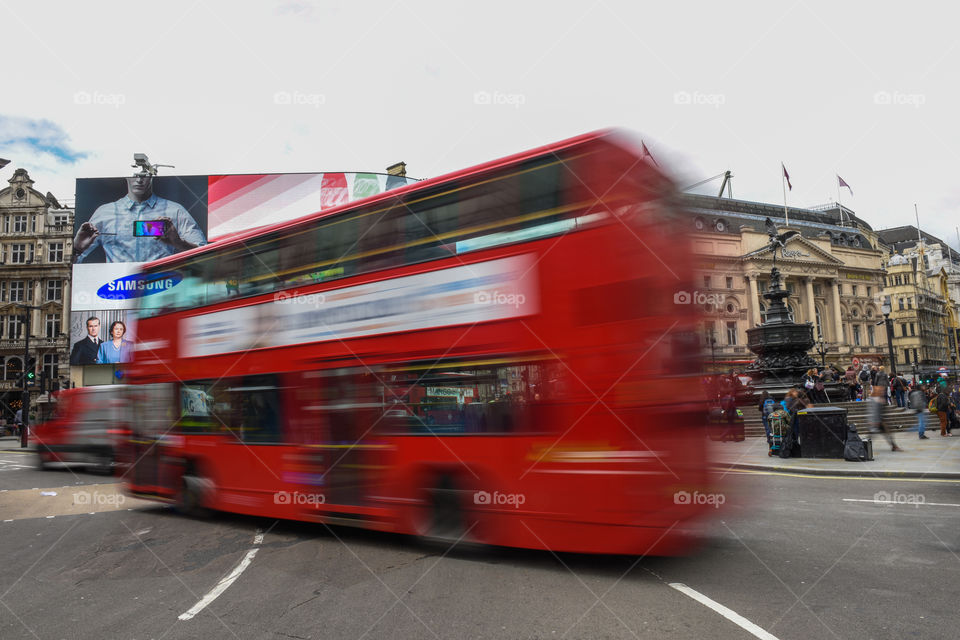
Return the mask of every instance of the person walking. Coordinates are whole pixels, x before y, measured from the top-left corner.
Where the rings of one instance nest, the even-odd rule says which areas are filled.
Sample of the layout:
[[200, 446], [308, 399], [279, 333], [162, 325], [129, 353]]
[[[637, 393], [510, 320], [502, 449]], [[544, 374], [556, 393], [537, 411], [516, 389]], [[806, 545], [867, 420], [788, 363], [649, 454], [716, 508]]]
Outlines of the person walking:
[[875, 376], [873, 382], [875, 388], [879, 387], [881, 391], [877, 394], [881, 397], [883, 404], [889, 404], [890, 378], [888, 374], [885, 371], [883, 366], [880, 366], [875, 369]]
[[861, 398], [865, 400], [871, 395], [871, 369], [869, 365], [864, 365], [857, 377], [857, 380], [861, 388], [860, 391]]
[[947, 430], [948, 422], [948, 415], [950, 404], [949, 396], [947, 395], [946, 390], [941, 387], [937, 393], [935, 405], [936, 410], [940, 423], [940, 435], [943, 437], [949, 437], [953, 435]]
[[910, 393], [909, 398], [909, 407], [917, 416], [919, 439], [930, 439], [925, 435], [927, 404], [926, 389], [922, 387], [918, 387], [913, 389]]
[[868, 398], [868, 415], [871, 432], [881, 432], [889, 443], [893, 452], [899, 452], [904, 451], [896, 443], [892, 433], [887, 427], [883, 418], [883, 406], [885, 403], [886, 387], [876, 384], [873, 387], [872, 395]]

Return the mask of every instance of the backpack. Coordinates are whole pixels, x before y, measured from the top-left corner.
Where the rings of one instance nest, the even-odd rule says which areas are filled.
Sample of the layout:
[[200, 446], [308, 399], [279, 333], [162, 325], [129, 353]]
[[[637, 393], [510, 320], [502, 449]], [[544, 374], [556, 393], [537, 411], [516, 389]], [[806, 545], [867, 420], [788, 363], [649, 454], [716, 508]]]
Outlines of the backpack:
[[768, 422], [772, 435], [776, 437], [785, 437], [791, 430], [792, 425], [791, 414], [782, 408], [778, 408], [768, 416]]
[[937, 413], [937, 409], [936, 405], [937, 401], [937, 396], [934, 396], [930, 401], [928, 404], [928, 409], [930, 412]]
[[870, 379], [870, 374], [865, 370], [861, 370], [860, 374], [858, 375], [858, 379], [861, 383], [865, 383], [869, 381]]
[[776, 404], [772, 398], [767, 398], [763, 404], [763, 408], [762, 412], [764, 416], [768, 416], [774, 412], [774, 405]]
[[867, 454], [866, 447], [862, 439], [860, 438], [854, 425], [850, 425], [845, 443], [844, 452], [844, 459], [848, 461], [863, 461], [868, 459]]

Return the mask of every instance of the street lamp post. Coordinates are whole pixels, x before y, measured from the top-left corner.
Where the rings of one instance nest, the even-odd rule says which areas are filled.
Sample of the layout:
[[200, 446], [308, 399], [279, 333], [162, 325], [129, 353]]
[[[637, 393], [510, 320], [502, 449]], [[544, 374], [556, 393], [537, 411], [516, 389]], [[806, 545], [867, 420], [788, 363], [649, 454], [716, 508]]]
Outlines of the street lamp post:
[[896, 362], [894, 353], [893, 340], [893, 334], [892, 323], [889, 317], [892, 309], [890, 296], [886, 296], [881, 306], [881, 311], [884, 317], [885, 330], [887, 335], [888, 349], [890, 361], [891, 375], [895, 377], [897, 376]]
[[825, 358], [826, 350], [822, 332], [822, 329], [818, 328], [818, 332], [817, 351], [821, 358], [821, 368], [825, 368]]
[[13, 303], [13, 306], [26, 309], [24, 326], [25, 336], [24, 358], [21, 389], [22, 393], [21, 412], [21, 423], [20, 444], [21, 448], [26, 448], [28, 444], [29, 417], [30, 405], [30, 392], [28, 386], [28, 369], [30, 362], [30, 353], [29, 349], [30, 341], [31, 319], [31, 311], [42, 308], [18, 303]]

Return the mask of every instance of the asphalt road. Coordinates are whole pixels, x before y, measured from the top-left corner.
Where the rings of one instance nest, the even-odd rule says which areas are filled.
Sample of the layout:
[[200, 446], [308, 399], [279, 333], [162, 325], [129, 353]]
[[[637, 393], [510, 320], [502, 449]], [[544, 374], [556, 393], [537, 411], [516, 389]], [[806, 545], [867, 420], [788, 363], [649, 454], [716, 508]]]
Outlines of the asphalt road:
[[[425, 548], [408, 537], [220, 514], [209, 520], [188, 519], [161, 505], [113, 498], [119, 486], [80, 471], [37, 472], [16, 462], [18, 454], [0, 453], [0, 535], [3, 563], [0, 572], [0, 637], [7, 638], [708, 638], [719, 640], [756, 637], [669, 584], [681, 582], [779, 638], [957, 638], [960, 561], [960, 483], [800, 477], [747, 473], [731, 474], [723, 491], [725, 501], [702, 549], [686, 558], [601, 557], [499, 549], [443, 551]], [[245, 569], [207, 607], [188, 619], [180, 619], [241, 566]], [[876, 493], [885, 491], [896, 504], [874, 504]], [[79, 494], [94, 506], [75, 506]], [[31, 490], [47, 486], [56, 497]]]

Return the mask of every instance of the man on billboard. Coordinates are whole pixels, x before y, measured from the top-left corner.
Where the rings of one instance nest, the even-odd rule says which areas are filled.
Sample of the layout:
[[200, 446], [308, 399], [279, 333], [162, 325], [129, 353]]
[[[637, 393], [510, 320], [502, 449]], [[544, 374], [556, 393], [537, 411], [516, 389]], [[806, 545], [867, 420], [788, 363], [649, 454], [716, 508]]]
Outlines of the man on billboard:
[[102, 341], [99, 337], [100, 322], [99, 318], [95, 316], [90, 316], [86, 322], [87, 336], [75, 343], [72, 348], [70, 358], [70, 365], [80, 365], [95, 364]]
[[103, 247], [107, 262], [142, 262], [151, 261], [206, 244], [204, 233], [191, 215], [181, 204], [156, 196], [153, 192], [153, 176], [146, 172], [127, 178], [127, 195], [114, 202], [109, 202], [98, 207], [90, 219], [81, 225], [74, 240], [74, 254], [81, 263], [98, 247]]

